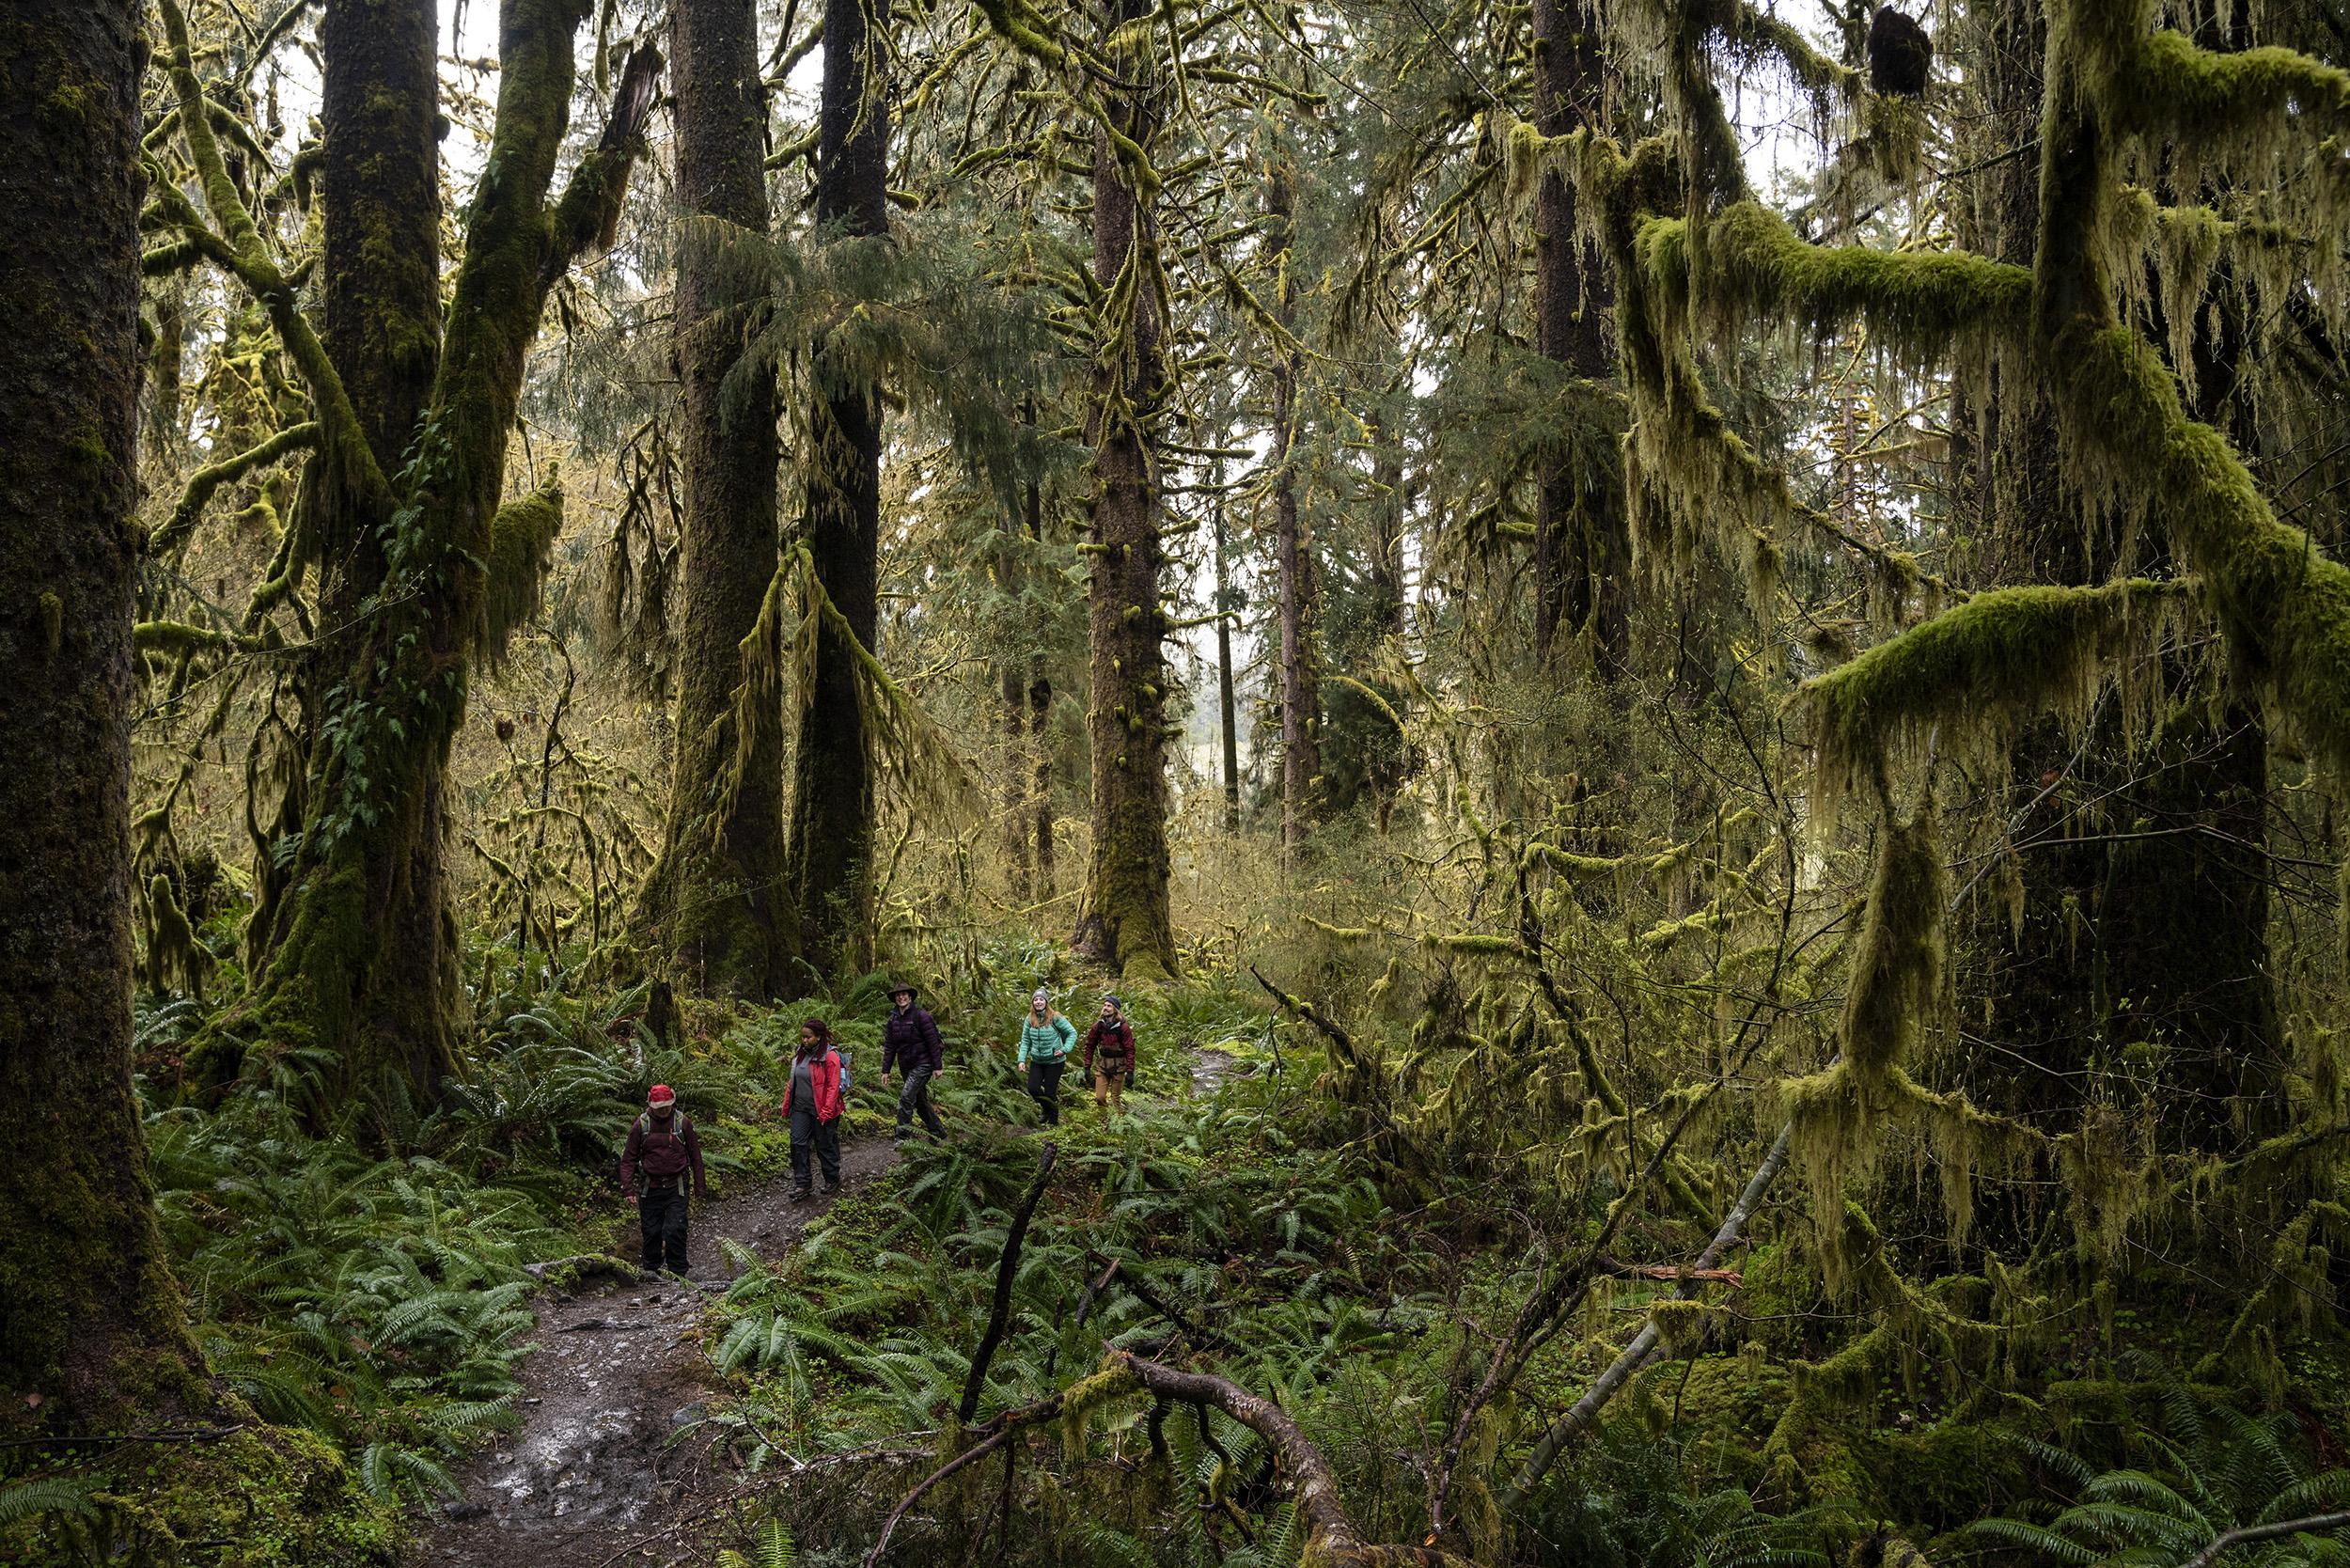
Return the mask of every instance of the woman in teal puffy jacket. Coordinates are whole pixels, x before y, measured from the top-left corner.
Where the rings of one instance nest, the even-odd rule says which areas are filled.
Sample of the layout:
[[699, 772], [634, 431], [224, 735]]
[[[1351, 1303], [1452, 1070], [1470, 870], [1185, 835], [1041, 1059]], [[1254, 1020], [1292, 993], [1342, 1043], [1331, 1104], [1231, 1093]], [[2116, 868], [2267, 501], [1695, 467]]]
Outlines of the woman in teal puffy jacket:
[[1036, 1100], [1046, 1125], [1057, 1125], [1059, 1119], [1059, 1086], [1067, 1057], [1077, 1042], [1074, 1026], [1053, 1006], [1050, 993], [1041, 986], [1032, 994], [1030, 1009], [1023, 1022], [1016, 1062], [1026, 1069], [1026, 1090]]

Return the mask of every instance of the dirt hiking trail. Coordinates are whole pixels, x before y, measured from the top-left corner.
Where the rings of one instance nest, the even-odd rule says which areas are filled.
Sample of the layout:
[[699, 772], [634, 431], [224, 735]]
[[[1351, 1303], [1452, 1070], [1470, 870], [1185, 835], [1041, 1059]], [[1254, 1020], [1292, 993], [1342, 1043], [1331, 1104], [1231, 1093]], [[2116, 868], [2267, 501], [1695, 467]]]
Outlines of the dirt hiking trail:
[[[454, 1471], [464, 1496], [422, 1520], [406, 1561], [413, 1568], [596, 1568], [606, 1561], [666, 1562], [681, 1546], [676, 1538], [629, 1549], [696, 1505], [732, 1489], [736, 1478], [710, 1450], [712, 1435], [693, 1428], [717, 1381], [696, 1330], [706, 1304], [733, 1276], [720, 1242], [728, 1238], [773, 1262], [831, 1200], [789, 1203], [789, 1178], [766, 1182], [695, 1210], [690, 1233], [692, 1286], [651, 1276], [633, 1281], [604, 1276], [575, 1292], [539, 1296], [535, 1350], [522, 1365], [518, 1428], [465, 1459]], [[896, 1149], [885, 1136], [843, 1146], [841, 1173], [848, 1189], [865, 1184], [895, 1162]]]

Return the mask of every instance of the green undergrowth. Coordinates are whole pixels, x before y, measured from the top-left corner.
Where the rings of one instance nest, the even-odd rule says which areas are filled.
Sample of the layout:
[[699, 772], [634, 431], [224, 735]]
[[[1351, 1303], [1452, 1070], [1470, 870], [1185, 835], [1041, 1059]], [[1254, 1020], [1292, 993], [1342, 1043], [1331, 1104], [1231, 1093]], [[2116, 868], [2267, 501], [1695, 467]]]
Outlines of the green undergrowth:
[[[634, 1213], [617, 1194], [616, 1155], [652, 1082], [669, 1083], [701, 1129], [713, 1192], [769, 1179], [787, 1166], [788, 1139], [778, 1106], [799, 1019], [812, 1011], [836, 1016], [851, 1042], [875, 1042], [859, 1073], [876, 1075], [883, 997], [867, 986], [835, 1004], [802, 1001], [757, 1011], [688, 1004], [681, 1037], [665, 1045], [644, 1027], [649, 993], [588, 985], [541, 956], [481, 949], [462, 1075], [446, 1084], [442, 1105], [319, 1128], [304, 1113], [320, 1102], [322, 1064], [293, 1051], [274, 1057], [269, 1077], [209, 1109], [150, 1101], [146, 1128], [159, 1215], [198, 1343], [238, 1431], [199, 1440], [0, 1451], [0, 1561], [321, 1563], [390, 1560], [405, 1513], [456, 1496], [451, 1471], [465, 1450], [517, 1425], [518, 1371], [535, 1326], [533, 1264], [588, 1252], [634, 1257]], [[141, 997], [135, 1046], [161, 1084], [182, 1043], [235, 999], [237, 970], [224, 960], [204, 1006], [186, 996]], [[859, 1090], [851, 1136], [885, 1129], [879, 1090]]]

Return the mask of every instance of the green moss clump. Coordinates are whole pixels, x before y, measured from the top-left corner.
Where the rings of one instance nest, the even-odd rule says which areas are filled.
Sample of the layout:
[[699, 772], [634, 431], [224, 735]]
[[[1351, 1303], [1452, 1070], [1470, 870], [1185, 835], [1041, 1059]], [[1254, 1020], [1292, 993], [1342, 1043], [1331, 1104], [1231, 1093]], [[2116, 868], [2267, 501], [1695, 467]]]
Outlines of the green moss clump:
[[50, 1512], [0, 1529], [0, 1560], [28, 1562], [120, 1561], [135, 1563], [179, 1563], [202, 1542], [202, 1560], [231, 1568], [363, 1568], [395, 1562], [402, 1533], [395, 1512], [367, 1497], [345, 1461], [322, 1436], [295, 1429], [252, 1427], [212, 1441], [126, 1449], [86, 1477], [86, 1513]]

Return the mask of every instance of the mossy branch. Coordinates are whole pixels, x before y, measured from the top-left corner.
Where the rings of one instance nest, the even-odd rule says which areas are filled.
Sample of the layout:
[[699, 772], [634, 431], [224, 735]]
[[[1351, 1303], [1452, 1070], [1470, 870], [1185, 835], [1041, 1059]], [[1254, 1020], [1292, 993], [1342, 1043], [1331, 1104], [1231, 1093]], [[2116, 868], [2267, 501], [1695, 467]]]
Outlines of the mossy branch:
[[2182, 582], [2129, 579], [2092, 588], [2039, 585], [1985, 592], [1872, 648], [1841, 667], [1806, 682], [1794, 700], [1809, 713], [1825, 803], [1833, 805], [1854, 778], [1876, 770], [1897, 743], [1938, 728], [1949, 735], [2001, 740], [2017, 725], [2052, 709], [2076, 719], [2083, 716], [2116, 657], [2142, 651], [2165, 622], [2162, 610], [2186, 591]]
[[2163, 28], [2147, 33], [2131, 33], [2135, 45], [2114, 53], [2097, 96], [2101, 109], [2118, 131], [2209, 140], [2291, 122], [2296, 110], [2327, 134], [2350, 125], [2350, 72], [2286, 48], [2266, 46], [2225, 53], [2201, 48], [2176, 29]]
[[233, 635], [176, 620], [150, 620], [137, 623], [133, 629], [133, 647], [141, 653], [180, 657], [202, 653], [258, 652], [270, 646], [269, 640], [259, 636]]
[[215, 234], [186, 210], [182, 227], [259, 300], [309, 392], [321, 430], [321, 451], [351, 486], [371, 500], [387, 496], [390, 489], [374, 457], [346, 389], [323, 344], [297, 305], [293, 288], [275, 262], [237, 190], [212, 132], [201, 84], [193, 67], [194, 52], [185, 15], [177, 0], [159, 0], [169, 51], [168, 72], [180, 106], [181, 133], [219, 233]]
[[[1801, 241], [1780, 216], [1757, 202], [1739, 202], [1716, 212], [1708, 222], [1697, 297], [1733, 319], [1756, 312], [1807, 322], [1816, 337], [1825, 337], [1858, 321], [1913, 365], [1942, 359], [1968, 337], [2015, 337], [2028, 325], [2032, 286], [2030, 270], [1956, 251], [1895, 252], [1865, 246], [1823, 247]], [[1685, 225], [1658, 223], [1642, 246], [1653, 266], [1682, 268]]]
[[185, 542], [210, 500], [221, 487], [293, 451], [316, 448], [321, 437], [321, 427], [315, 420], [291, 425], [248, 449], [204, 467], [192, 476], [171, 515], [150, 539], [148, 554], [156, 557], [168, 556]]

